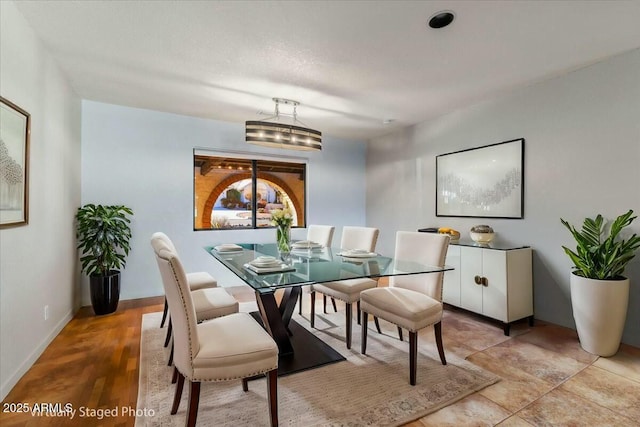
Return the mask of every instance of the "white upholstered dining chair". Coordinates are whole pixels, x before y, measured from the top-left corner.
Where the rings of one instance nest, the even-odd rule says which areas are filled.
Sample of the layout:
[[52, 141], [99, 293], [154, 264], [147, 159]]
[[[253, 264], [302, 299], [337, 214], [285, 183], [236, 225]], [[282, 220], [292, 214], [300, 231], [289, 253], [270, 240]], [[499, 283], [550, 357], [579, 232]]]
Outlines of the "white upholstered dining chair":
[[[389, 280], [389, 287], [381, 287], [365, 290], [360, 293], [362, 317], [362, 330], [361, 353], [366, 354], [367, 326], [368, 314], [390, 322], [409, 331], [410, 385], [416, 385], [417, 347], [417, 334], [419, 330], [433, 325], [437, 347], [442, 364], [447, 365], [442, 342], [441, 323], [443, 308], [442, 300], [443, 272], [392, 276]], [[442, 234], [398, 231], [396, 235], [395, 259], [415, 262], [426, 265], [443, 267], [449, 243], [449, 236]]]
[[323, 225], [309, 225], [307, 232], [307, 240], [317, 243], [325, 247], [331, 247], [333, 236], [335, 230], [335, 226]]
[[[199, 322], [239, 312], [239, 304], [237, 300], [224, 289], [216, 286], [212, 287], [200, 287], [207, 284], [206, 276], [212, 277], [208, 273], [203, 272], [199, 273], [192, 273], [191, 277], [196, 279], [189, 281], [190, 274], [186, 274], [186, 278], [188, 286], [191, 291], [191, 297], [193, 301], [197, 323]], [[164, 233], [159, 232], [153, 234], [151, 240], [151, 245], [155, 253], [164, 248], [176, 254], [175, 247], [169, 239]], [[172, 321], [170, 316], [164, 346], [168, 346], [172, 336]], [[174, 346], [172, 346], [168, 362], [169, 367], [173, 362]], [[165, 311], [163, 315], [163, 322], [165, 316], [168, 311], [168, 303], [165, 295]], [[173, 382], [178, 377], [174, 376]]]
[[[307, 232], [306, 240], [317, 243], [321, 245], [326, 248], [330, 248], [332, 244], [333, 236], [335, 230], [335, 226], [325, 225], [309, 225]], [[299, 298], [299, 314], [302, 315], [302, 310], [303, 292], [301, 292]], [[307, 289], [307, 287], [302, 289]]]
[[[186, 274], [189, 287], [192, 291], [217, 287], [217, 280], [207, 272], [192, 272]], [[171, 239], [163, 232], [157, 232], [152, 235], [152, 240], [157, 239], [162, 241], [168, 246], [170, 250], [177, 254], [179, 254]], [[163, 315], [160, 327], [164, 326], [168, 313], [168, 305], [165, 297]], [[166, 336], [170, 336], [169, 332]]]
[[236, 313], [199, 323], [196, 318], [194, 304], [183, 267], [177, 255], [166, 247], [160, 247], [156, 254], [156, 258], [161, 274], [174, 326], [175, 355], [174, 360], [178, 376], [171, 414], [176, 414], [178, 409], [186, 377], [190, 386], [186, 426], [190, 427], [195, 426], [198, 412], [201, 382], [206, 381], [217, 382], [241, 379], [244, 391], [248, 391], [248, 379], [262, 374], [266, 374], [269, 412], [271, 426], [278, 426], [277, 387], [278, 347], [269, 334], [247, 313]]
[[[360, 324], [360, 292], [366, 289], [376, 288], [378, 281], [367, 278], [359, 278], [357, 279], [348, 279], [311, 285], [311, 310], [310, 319], [311, 327], [314, 327], [315, 319], [315, 302], [316, 292], [344, 302], [346, 306], [346, 345], [349, 350], [351, 347], [352, 325], [352, 304], [356, 301], [358, 310], [357, 319]], [[340, 248], [343, 250], [352, 250], [356, 249], [365, 250], [370, 252], [374, 252], [380, 229], [368, 227], [344, 226], [343, 228]]]

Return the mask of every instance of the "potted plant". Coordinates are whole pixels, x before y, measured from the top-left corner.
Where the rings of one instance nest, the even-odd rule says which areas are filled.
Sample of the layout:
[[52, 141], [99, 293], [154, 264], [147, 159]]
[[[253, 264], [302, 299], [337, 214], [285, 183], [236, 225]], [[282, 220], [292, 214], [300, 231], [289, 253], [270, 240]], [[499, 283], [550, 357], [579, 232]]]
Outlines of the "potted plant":
[[119, 269], [124, 267], [130, 248], [129, 241], [131, 237], [130, 220], [126, 215], [133, 215], [132, 210], [126, 206], [118, 205], [100, 205], [88, 204], [79, 208], [76, 214], [78, 247], [82, 253], [80, 260], [83, 272], [87, 274], [90, 280], [91, 298], [93, 309], [96, 315], [108, 314], [114, 312], [118, 305], [120, 289], [120, 273]]
[[632, 223], [637, 216], [633, 216], [633, 209], [614, 220], [607, 232], [604, 218], [599, 213], [594, 219], [586, 218], [580, 231], [561, 218], [562, 224], [571, 232], [577, 244], [575, 251], [563, 246], [565, 252], [574, 264], [570, 282], [573, 313], [580, 342], [583, 349], [591, 353], [606, 357], [614, 355], [619, 347], [625, 323], [629, 296], [629, 279], [623, 276], [626, 265], [634, 258], [635, 252], [640, 246], [640, 237], [634, 234], [626, 240], [620, 236], [620, 232]]

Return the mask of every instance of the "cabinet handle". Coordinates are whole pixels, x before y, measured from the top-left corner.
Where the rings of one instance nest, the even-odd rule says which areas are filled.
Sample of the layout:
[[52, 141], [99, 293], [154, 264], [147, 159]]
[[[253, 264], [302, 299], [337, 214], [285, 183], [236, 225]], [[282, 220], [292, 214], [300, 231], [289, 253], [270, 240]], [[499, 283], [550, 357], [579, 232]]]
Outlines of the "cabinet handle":
[[477, 275], [474, 278], [474, 280], [477, 285], [481, 285], [482, 284], [482, 280], [483, 278]]
[[481, 282], [482, 286], [487, 287], [488, 287], [488, 279], [486, 277], [482, 277], [481, 280]]

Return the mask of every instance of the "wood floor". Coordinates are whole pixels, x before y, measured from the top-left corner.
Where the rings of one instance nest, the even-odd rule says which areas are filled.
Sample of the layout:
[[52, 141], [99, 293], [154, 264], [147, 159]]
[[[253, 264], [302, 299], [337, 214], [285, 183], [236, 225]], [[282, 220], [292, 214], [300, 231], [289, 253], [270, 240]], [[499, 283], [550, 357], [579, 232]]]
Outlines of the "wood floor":
[[[443, 330], [446, 351], [457, 355], [499, 375], [501, 381], [452, 405], [409, 424], [404, 427], [483, 425], [516, 426], [556, 425], [640, 425], [640, 349], [624, 345], [615, 357], [598, 359], [580, 349], [575, 331], [542, 322], [531, 328], [525, 322], [515, 327], [511, 337], [505, 337], [500, 326], [471, 314], [454, 309], [445, 311]], [[115, 314], [96, 317], [90, 308], [83, 308], [60, 333], [4, 400], [0, 418], [0, 426], [134, 426], [137, 397], [141, 323], [143, 314], [162, 311], [163, 297], [123, 301]], [[31, 408], [37, 405], [65, 407], [67, 403], [76, 411], [75, 418], [47, 416], [46, 412], [16, 412], [26, 404]], [[249, 287], [227, 288], [239, 301], [254, 301], [253, 292]], [[116, 413], [81, 412], [82, 408], [115, 410]], [[419, 340], [432, 340], [432, 332], [428, 331]]]
[[[121, 416], [122, 408], [135, 408], [137, 399], [141, 320], [143, 313], [162, 311], [164, 298], [158, 297], [139, 300], [121, 301], [115, 314], [97, 317], [89, 307], [83, 307], [54, 340], [3, 401], [3, 409], [0, 413], [0, 423], [3, 427], [18, 426], [134, 426], [135, 416]], [[78, 411], [74, 419], [46, 416], [46, 412], [22, 413], [16, 411], [23, 409], [26, 403], [31, 409], [37, 404], [57, 404], [65, 405], [69, 403]], [[80, 417], [80, 407], [91, 408], [117, 408], [119, 413], [117, 417]]]

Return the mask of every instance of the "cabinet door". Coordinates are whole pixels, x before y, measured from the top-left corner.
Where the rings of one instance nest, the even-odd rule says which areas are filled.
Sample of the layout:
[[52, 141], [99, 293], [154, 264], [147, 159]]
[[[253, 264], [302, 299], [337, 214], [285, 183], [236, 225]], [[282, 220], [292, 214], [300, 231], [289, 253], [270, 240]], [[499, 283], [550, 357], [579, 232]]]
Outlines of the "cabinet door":
[[460, 247], [454, 245], [450, 245], [447, 250], [447, 254], [444, 265], [453, 267], [455, 270], [444, 272], [443, 290], [443, 302], [456, 306], [460, 306]]
[[460, 247], [460, 257], [461, 261], [460, 270], [460, 306], [465, 309], [478, 313], [483, 313], [483, 287], [475, 283], [475, 276], [483, 276], [482, 265], [483, 250], [478, 248], [468, 247]]
[[487, 286], [482, 286], [483, 292], [483, 301], [482, 314], [492, 318], [506, 322], [508, 321], [507, 312], [507, 272], [506, 251], [486, 249], [482, 249], [482, 276], [485, 277]]

